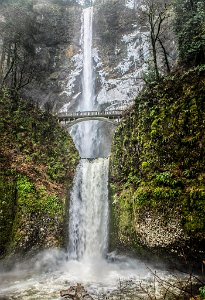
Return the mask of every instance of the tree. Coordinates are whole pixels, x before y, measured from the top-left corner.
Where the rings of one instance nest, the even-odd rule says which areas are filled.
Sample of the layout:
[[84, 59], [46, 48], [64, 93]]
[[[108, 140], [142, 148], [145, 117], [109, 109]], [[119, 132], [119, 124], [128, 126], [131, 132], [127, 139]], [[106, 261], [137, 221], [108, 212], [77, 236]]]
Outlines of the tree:
[[[9, 4], [8, 3], [0, 7], [1, 11], [0, 26], [0, 86], [6, 85], [16, 92], [24, 92], [24, 87], [32, 81], [32, 84], [38, 84], [47, 78], [54, 70], [54, 62], [59, 50], [57, 45], [62, 44], [70, 44], [73, 38], [74, 32], [74, 21], [75, 13], [70, 6], [77, 2], [73, 0], [50, 0], [49, 5], [42, 6], [39, 10], [35, 8], [36, 0], [8, 0]], [[64, 6], [66, 2], [67, 7]]]
[[25, 86], [30, 82], [33, 76], [34, 70], [36, 67], [34, 58], [35, 56], [35, 50], [34, 43], [36, 31], [35, 25], [34, 18], [30, 5], [31, 3], [27, 2], [27, 6], [17, 4], [13, 4], [5, 8], [3, 12], [4, 16], [4, 19], [1, 23], [1, 28], [0, 35], [3, 43], [0, 64], [0, 75], [1, 85], [5, 84], [15, 91], [18, 91]]
[[202, 0], [175, 0], [175, 6], [174, 4], [175, 12], [175, 30], [177, 38], [178, 43], [179, 57], [181, 63], [189, 66], [198, 65], [205, 63], [205, 2]]
[[[168, 34], [167, 26], [169, 22], [171, 6], [168, 0], [143, 0], [141, 4], [138, 8], [138, 19], [142, 26], [148, 29], [149, 35], [149, 42], [151, 46], [151, 50], [152, 62], [156, 79], [158, 80], [160, 76], [160, 68], [159, 64], [162, 56], [163, 58], [163, 63], [166, 69], [166, 73], [170, 73], [170, 65], [168, 51], [166, 48], [166, 44], [169, 39], [168, 38], [170, 32]], [[169, 25], [169, 32], [171, 30]]]

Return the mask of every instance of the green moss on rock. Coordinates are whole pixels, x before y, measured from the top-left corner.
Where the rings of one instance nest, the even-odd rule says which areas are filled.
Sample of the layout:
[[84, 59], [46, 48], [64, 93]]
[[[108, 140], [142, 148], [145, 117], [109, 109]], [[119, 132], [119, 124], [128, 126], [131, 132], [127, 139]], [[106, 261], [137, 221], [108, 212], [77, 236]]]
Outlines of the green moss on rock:
[[15, 217], [16, 195], [16, 184], [15, 179], [12, 173], [7, 171], [7, 172], [0, 171], [0, 230], [0, 255], [1, 255], [6, 252], [8, 246], [10, 241], [10, 237], [13, 225], [13, 222]]
[[205, 158], [205, 100], [205, 74], [202, 67], [183, 74], [178, 74], [165, 78], [159, 84], [146, 87], [137, 99], [134, 107], [128, 112], [117, 131], [112, 145], [111, 166], [112, 202], [115, 233], [118, 237], [117, 244], [130, 246], [143, 245], [147, 247], [176, 248], [176, 244], [182, 249], [192, 239], [197, 240], [196, 246], [205, 241], [205, 174], [204, 170]]
[[54, 194], [48, 194], [44, 187], [36, 188], [34, 184], [25, 176], [21, 175], [17, 175], [16, 180], [16, 211], [12, 229], [12, 233], [10, 243], [9, 252], [22, 252], [24, 253], [29, 250], [53, 247], [58, 247], [62, 245], [63, 237], [63, 231], [65, 200]]
[[7, 90], [1, 92], [0, 97], [0, 110], [1, 116], [0, 129], [1, 133], [0, 166], [1, 167], [0, 178], [0, 256], [13, 253], [25, 253], [32, 250], [37, 250], [52, 247], [60, 247], [63, 243], [64, 237], [65, 209], [68, 190], [71, 186], [79, 156], [77, 151], [71, 138], [65, 130], [61, 128], [56, 119], [49, 114], [41, 111], [35, 107], [28, 101], [21, 99], [13, 98]]

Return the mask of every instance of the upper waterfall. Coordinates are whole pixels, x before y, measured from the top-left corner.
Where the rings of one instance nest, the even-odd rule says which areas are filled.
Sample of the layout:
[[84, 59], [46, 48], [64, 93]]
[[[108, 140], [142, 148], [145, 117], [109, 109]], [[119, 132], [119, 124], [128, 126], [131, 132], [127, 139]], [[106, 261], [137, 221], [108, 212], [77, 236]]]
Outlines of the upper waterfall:
[[[82, 98], [78, 106], [77, 111], [91, 111], [95, 110], [94, 81], [93, 67], [92, 46], [92, 42], [93, 36], [92, 32], [93, 28], [93, 7], [88, 7], [83, 10], [83, 19], [81, 33], [81, 45], [83, 53], [83, 63], [82, 86]], [[91, 158], [96, 157], [95, 152], [96, 144], [98, 139], [96, 126], [97, 122], [90, 121], [88, 122], [84, 122], [74, 127], [74, 128], [71, 132], [72, 136], [82, 158]]]
[[94, 109], [94, 97], [93, 76], [93, 71], [92, 50], [92, 43], [93, 27], [92, 29], [93, 23], [93, 7], [89, 7], [89, 8], [84, 9], [83, 16], [83, 100], [80, 104], [79, 107], [81, 111], [86, 110], [84, 111], [89, 111]]

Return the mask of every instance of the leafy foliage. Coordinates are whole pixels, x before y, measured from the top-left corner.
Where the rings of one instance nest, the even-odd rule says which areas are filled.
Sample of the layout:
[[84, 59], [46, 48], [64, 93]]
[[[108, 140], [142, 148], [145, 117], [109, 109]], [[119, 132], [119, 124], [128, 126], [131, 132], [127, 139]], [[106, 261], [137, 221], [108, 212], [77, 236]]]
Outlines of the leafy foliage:
[[197, 65], [205, 63], [205, 5], [204, 1], [198, 0], [175, 0], [175, 12], [176, 16], [175, 23], [175, 31], [177, 36], [179, 53], [179, 57], [181, 62], [189, 66]]
[[205, 299], [205, 286], [204, 286], [199, 289], [201, 299]]

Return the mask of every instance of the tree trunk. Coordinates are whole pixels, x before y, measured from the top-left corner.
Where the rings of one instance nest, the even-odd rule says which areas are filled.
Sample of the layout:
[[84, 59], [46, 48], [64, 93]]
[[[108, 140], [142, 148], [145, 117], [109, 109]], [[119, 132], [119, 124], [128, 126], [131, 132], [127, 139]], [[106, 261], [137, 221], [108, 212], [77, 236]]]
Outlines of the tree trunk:
[[171, 70], [170, 69], [169, 61], [168, 58], [166, 50], [160, 38], [158, 36], [158, 40], [162, 49], [164, 56], [165, 63], [167, 71], [168, 75], [169, 74]]
[[156, 79], [159, 80], [159, 72], [157, 60], [157, 56], [156, 45], [155, 37], [152, 33], [151, 35], [151, 39], [152, 49], [153, 58], [154, 66], [155, 71]]

